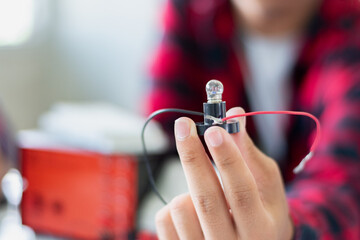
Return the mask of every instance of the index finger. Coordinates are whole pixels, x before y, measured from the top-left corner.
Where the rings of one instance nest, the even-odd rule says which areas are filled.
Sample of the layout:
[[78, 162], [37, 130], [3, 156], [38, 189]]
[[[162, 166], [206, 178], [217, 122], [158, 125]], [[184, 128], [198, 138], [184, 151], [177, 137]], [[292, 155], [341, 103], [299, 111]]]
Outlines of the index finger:
[[235, 232], [231, 218], [223, 192], [219, 181], [212, 165], [209, 159], [197, 134], [194, 122], [188, 118], [180, 118], [175, 123], [175, 127], [176, 145], [185, 174], [191, 197], [203, 231], [205, 239], [232, 239]]

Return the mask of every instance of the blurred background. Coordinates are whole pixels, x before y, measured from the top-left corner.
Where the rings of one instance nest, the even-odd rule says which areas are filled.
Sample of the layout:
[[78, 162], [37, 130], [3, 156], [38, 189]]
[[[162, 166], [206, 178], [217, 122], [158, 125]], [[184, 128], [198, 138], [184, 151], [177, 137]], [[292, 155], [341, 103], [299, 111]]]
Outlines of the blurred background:
[[[146, 93], [150, 86], [148, 68], [162, 35], [160, 26], [162, 9], [166, 0], [0, 0], [0, 169], [1, 189], [4, 197], [0, 197], [0, 240], [98, 239], [105, 240], [156, 240], [154, 215], [163, 205], [150, 188], [140, 138], [141, 128], [145, 121], [142, 109]], [[261, 110], [287, 109], [273, 99], [273, 95], [286, 97], [277, 99], [280, 103], [290, 101], [281, 91], [291, 94], [293, 90], [285, 91], [285, 80], [292, 72], [292, 60], [296, 60], [301, 38], [291, 36], [273, 40], [253, 35], [245, 29], [238, 34], [245, 43], [244, 57], [249, 58], [249, 75], [254, 75], [256, 69], [268, 69], [254, 78], [261, 88], [253, 87], [250, 80], [242, 90], [251, 91], [254, 98], [249, 102]], [[181, 193], [188, 191], [182, 169], [177, 156], [166, 159], [165, 154], [171, 142], [158, 124], [152, 122], [147, 130], [146, 140], [149, 153], [159, 192], [168, 200]], [[201, 73], [220, 63], [211, 73], [216, 78], [229, 70], [224, 76], [228, 84], [241, 75], [240, 66], [230, 64], [224, 69], [227, 52], [216, 42], [222, 38], [226, 39], [232, 18], [221, 8], [222, 15], [207, 18], [213, 23], [198, 33], [199, 39], [207, 39], [209, 34], [216, 33], [218, 38], [187, 57], [200, 53], [198, 61], [205, 59], [204, 68], [198, 73], [194, 70], [198, 65], [191, 66], [185, 76], [194, 71], [202, 82], [209, 75]], [[262, 141], [268, 141], [276, 152], [280, 145], [289, 149], [289, 156], [296, 156], [304, 150], [298, 147], [308, 133], [301, 130], [309, 129], [305, 122], [295, 121], [288, 125], [279, 120], [254, 123], [264, 127]], [[197, 93], [187, 87], [188, 81], [184, 84], [173, 84], [179, 92], [179, 97], [173, 91], [158, 102], [163, 103], [171, 96], [176, 101], [190, 93]], [[195, 17], [218, 7], [215, 2], [201, 1], [192, 5]], [[301, 72], [300, 77], [308, 81], [314, 78], [311, 74], [320, 74], [305, 64], [317, 65], [319, 60], [294, 67]], [[312, 94], [306, 92], [311, 85], [306, 82], [297, 90], [300, 109], [311, 109], [307, 106], [299, 98], [317, 93], [316, 87]], [[228, 107], [240, 101], [237, 82], [232, 88], [233, 103], [228, 102]], [[2, 112], [9, 121], [20, 149], [18, 149], [6, 127]], [[285, 141], [287, 127], [295, 128], [289, 132], [289, 136], [298, 136], [296, 132], [301, 131], [301, 138]], [[335, 42], [331, 37], [329, 42], [319, 49], [320, 54]], [[306, 51], [314, 50], [323, 39], [319, 37], [320, 41], [315, 41]], [[353, 20], [351, 16], [339, 25], [344, 26]], [[264, 80], [277, 91], [268, 91]], [[292, 162], [282, 162], [278, 162], [290, 169]], [[160, 64], [173, 57], [170, 53]], [[276, 59], [273, 55], [274, 51], [281, 53]], [[275, 83], [266, 80], [271, 75]], [[269, 129], [280, 134], [277, 138]], [[279, 14], [288, 12], [281, 8]], [[333, 9], [329, 8], [329, 20]], [[194, 49], [189, 40], [189, 49]], [[302, 143], [305, 152], [307, 145]], [[184, 44], [188, 44], [186, 36]]]
[[[122, 121], [122, 113], [111, 107], [115, 106], [131, 115], [139, 116], [144, 95], [149, 85], [148, 66], [156, 47], [161, 39], [160, 18], [164, 0], [105, 0], [0, 0], [0, 108], [4, 112], [16, 134], [23, 130], [39, 128], [39, 119], [58, 102], [97, 102], [110, 104], [105, 107], [103, 122], [95, 138], [108, 130], [108, 117], [117, 122]], [[137, 165], [133, 158], [118, 156], [103, 165], [103, 160], [113, 154], [114, 144], [105, 146], [107, 153], [90, 154], [56, 145], [56, 151], [52, 150], [53, 146], [46, 137], [41, 146], [23, 148], [19, 167], [26, 180], [22, 211], [24, 223], [45, 234], [38, 239], [53, 239], [49, 236], [89, 239], [112, 239], [117, 234], [116, 239], [127, 239], [134, 226], [137, 203]], [[24, 231], [24, 236], [18, 235], [16, 239], [32, 239], [30, 235], [25, 236], [26, 229], [19, 231], [18, 200], [18, 191], [23, 185], [17, 177], [18, 172], [13, 171], [1, 188], [10, 189], [10, 199], [15, 199], [10, 207], [0, 208], [0, 239], [15, 239], [13, 233]], [[138, 131], [143, 121], [129, 117], [137, 130], [133, 134], [136, 140], [140, 140]], [[102, 106], [97, 105], [81, 116], [81, 120], [88, 117], [95, 108], [97, 112]], [[127, 135], [117, 138], [118, 142], [132, 143]], [[153, 210], [147, 221], [153, 226]], [[110, 124], [121, 134], [126, 130]], [[108, 137], [112, 140], [116, 137], [110, 135], [100, 143], [108, 143]], [[70, 121], [65, 113], [65, 126]], [[70, 128], [67, 141], [73, 136]], [[139, 153], [138, 147], [133, 152], [137, 157]], [[57, 114], [50, 122], [56, 123]], [[89, 235], [90, 228], [95, 235]], [[31, 134], [30, 143], [35, 138]], [[86, 126], [83, 130], [86, 139]], [[109, 169], [116, 169], [111, 174]], [[86, 220], [95, 221], [87, 224]], [[77, 112], [78, 107], [70, 113]], [[76, 162], [81, 165], [71, 165]], [[87, 199], [92, 199], [86, 205]], [[59, 133], [65, 132], [60, 128]]]
[[108, 0], [104, 1], [86, 0], [0, 0], [0, 97], [3, 107], [16, 129], [25, 129], [35, 127], [39, 115], [48, 109], [54, 102], [66, 100], [95, 100], [108, 101], [135, 112], [139, 110], [139, 105], [147, 85], [147, 64], [159, 39], [159, 15], [163, 0], [134, 0], [130, 1], [118, 0]]

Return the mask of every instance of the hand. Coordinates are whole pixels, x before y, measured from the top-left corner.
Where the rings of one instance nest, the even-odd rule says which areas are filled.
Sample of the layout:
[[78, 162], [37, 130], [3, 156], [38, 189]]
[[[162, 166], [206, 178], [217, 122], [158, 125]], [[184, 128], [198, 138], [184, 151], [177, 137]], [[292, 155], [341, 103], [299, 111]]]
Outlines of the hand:
[[[190, 193], [176, 197], [166, 206], [157, 213], [156, 224], [159, 239], [223, 239], [230, 240], [234, 239], [251, 240], [263, 239], [278, 240], [288, 240], [292, 238], [293, 230], [280, 172], [275, 162], [256, 148], [245, 130], [245, 119], [241, 122], [240, 133], [229, 135], [224, 129], [215, 126], [208, 129], [205, 133], [205, 142], [220, 173], [223, 188], [197, 134], [194, 122], [188, 118], [179, 118], [175, 124], [175, 131], [177, 148], [185, 174]], [[244, 112], [240, 107], [229, 110], [228, 115], [239, 114]]]

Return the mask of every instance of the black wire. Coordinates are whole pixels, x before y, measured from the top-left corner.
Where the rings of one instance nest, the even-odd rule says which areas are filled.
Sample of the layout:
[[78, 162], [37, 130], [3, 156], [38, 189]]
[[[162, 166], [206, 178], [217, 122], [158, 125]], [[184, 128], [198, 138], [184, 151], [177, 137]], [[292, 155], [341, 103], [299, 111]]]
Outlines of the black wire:
[[167, 202], [162, 196], [158, 190], [156, 186], [152, 171], [150, 164], [150, 160], [149, 160], [145, 142], [145, 131], [146, 127], [151, 120], [158, 115], [164, 113], [172, 112], [175, 113], [182, 113], [190, 115], [204, 116], [204, 113], [193, 111], [181, 109], [171, 108], [167, 108], [169, 109], [161, 109], [154, 112], [149, 116], [143, 126], [141, 133], [141, 138], [143, 151], [143, 155], [145, 162], [148, 175], [148, 178], [152, 189], [159, 199], [160, 199], [166, 206]]

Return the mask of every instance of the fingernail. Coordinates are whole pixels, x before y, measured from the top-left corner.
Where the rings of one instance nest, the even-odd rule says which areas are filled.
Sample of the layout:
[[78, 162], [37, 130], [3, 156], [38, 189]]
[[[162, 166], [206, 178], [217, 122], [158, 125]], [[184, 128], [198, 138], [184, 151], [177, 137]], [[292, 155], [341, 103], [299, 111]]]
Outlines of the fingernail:
[[219, 130], [220, 129], [214, 128], [209, 128], [205, 133], [205, 137], [208, 143], [211, 147], [217, 147], [221, 145], [223, 141], [223, 139], [222, 135]]
[[244, 130], [246, 127], [246, 117], [241, 117], [240, 120], [240, 128]]
[[180, 118], [175, 121], [175, 135], [176, 139], [181, 141], [187, 138], [190, 134], [190, 128], [189, 121], [185, 119]]

